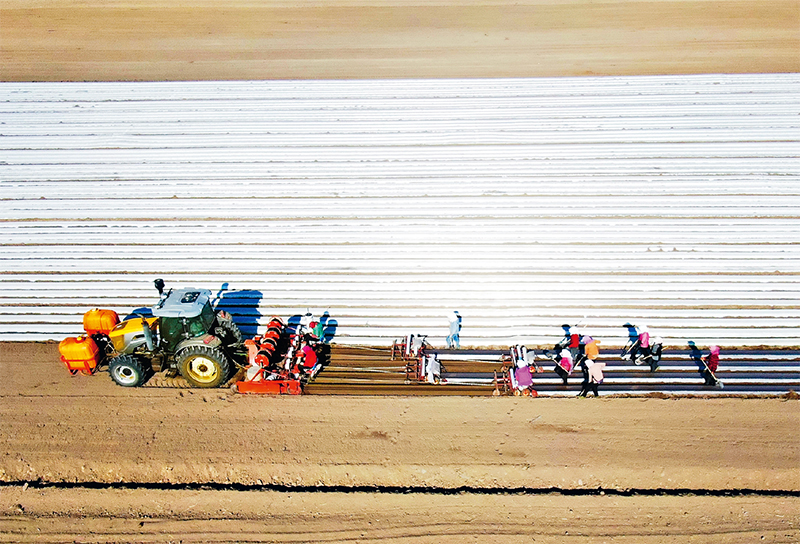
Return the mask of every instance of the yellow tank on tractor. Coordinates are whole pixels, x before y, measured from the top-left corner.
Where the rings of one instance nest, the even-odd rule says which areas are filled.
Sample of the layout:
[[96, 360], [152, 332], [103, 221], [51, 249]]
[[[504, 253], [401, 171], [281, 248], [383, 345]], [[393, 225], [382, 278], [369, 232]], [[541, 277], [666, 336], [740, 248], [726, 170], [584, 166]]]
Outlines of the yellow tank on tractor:
[[[90, 340], [98, 346], [99, 357], [104, 357], [108, 362], [108, 370], [114, 382], [125, 387], [136, 387], [145, 382], [153, 372], [166, 370], [180, 373], [192, 386], [204, 388], [218, 387], [227, 381], [243, 356], [242, 334], [227, 312], [213, 310], [210, 290], [189, 288], [164, 290], [163, 280], [155, 280], [160, 297], [158, 303], [151, 308], [152, 318], [138, 315], [120, 323], [112, 310], [93, 310], [84, 317], [84, 327]], [[60, 346], [63, 361], [71, 372], [93, 373], [98, 364], [98, 360], [86, 362], [85, 350], [91, 356], [91, 349], [83, 346], [89, 342], [78, 339], [66, 339]]]

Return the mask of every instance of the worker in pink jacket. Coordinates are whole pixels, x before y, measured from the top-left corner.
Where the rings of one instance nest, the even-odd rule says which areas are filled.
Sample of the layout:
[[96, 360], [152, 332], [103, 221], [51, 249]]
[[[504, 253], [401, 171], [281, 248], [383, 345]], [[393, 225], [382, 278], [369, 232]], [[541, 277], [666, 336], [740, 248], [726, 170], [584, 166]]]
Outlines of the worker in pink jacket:
[[719, 357], [720, 347], [713, 345], [709, 347], [710, 353], [702, 358], [705, 366], [701, 373], [705, 381], [705, 385], [710, 385], [715, 386], [718, 382], [714, 375], [717, 370], [719, 362]]
[[639, 350], [643, 357], [647, 357], [651, 354], [650, 345], [650, 336], [648, 327], [646, 325], [642, 325], [639, 329]]
[[558, 355], [556, 360], [556, 364], [554, 368], [555, 372], [560, 376], [564, 385], [567, 385], [569, 376], [573, 370], [574, 360], [569, 349], [562, 349]]

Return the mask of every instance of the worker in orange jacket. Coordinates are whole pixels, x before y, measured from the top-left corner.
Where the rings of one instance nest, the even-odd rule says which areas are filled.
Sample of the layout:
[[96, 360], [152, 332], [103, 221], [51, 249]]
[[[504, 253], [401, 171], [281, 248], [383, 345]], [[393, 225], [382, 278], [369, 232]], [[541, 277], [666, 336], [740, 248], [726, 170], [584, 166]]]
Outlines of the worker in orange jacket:
[[598, 391], [598, 386], [603, 376], [601, 371], [599, 380], [592, 378], [590, 370], [596, 363], [599, 353], [598, 341], [589, 336], [585, 336], [580, 339], [583, 346], [584, 356], [581, 361], [581, 368], [583, 376], [582, 388], [578, 396], [583, 397], [587, 396], [589, 389], [593, 391], [595, 396], [599, 396]]

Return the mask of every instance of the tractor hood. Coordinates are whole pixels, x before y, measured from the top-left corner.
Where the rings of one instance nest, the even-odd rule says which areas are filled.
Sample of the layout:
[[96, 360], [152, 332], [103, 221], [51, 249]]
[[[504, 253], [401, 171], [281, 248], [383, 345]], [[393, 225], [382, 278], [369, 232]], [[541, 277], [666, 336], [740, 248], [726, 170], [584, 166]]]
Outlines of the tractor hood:
[[152, 307], [152, 314], [157, 317], [178, 318], [192, 318], [201, 314], [204, 307], [210, 300], [211, 296], [211, 291], [207, 289], [201, 289], [186, 288], [182, 289], [173, 289], [164, 294], [158, 304]]

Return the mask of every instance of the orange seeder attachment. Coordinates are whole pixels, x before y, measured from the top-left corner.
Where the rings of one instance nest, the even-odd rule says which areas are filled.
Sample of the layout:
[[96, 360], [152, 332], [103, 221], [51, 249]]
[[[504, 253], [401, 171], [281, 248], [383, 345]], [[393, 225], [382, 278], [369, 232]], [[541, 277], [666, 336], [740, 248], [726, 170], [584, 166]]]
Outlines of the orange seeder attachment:
[[280, 395], [284, 394], [297, 395], [302, 395], [302, 387], [299, 379], [281, 379], [269, 380], [264, 377], [265, 369], [261, 368], [253, 379], [236, 382], [236, 386], [239, 393], [266, 394], [273, 394]]
[[281, 395], [285, 394], [298, 395], [302, 394], [302, 383], [297, 375], [284, 368], [281, 363], [285, 355], [279, 348], [280, 339], [286, 334], [285, 326], [279, 318], [272, 318], [268, 325], [266, 333], [262, 336], [256, 336], [243, 342], [248, 351], [248, 359], [249, 365], [244, 379], [235, 383], [238, 393], [267, 394]]

